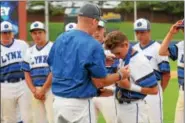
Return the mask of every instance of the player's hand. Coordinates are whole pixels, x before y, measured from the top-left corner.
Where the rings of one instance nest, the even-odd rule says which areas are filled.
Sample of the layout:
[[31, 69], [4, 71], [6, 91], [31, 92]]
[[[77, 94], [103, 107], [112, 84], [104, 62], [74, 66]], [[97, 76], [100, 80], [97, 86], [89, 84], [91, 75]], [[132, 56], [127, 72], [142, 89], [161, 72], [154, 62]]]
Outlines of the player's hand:
[[36, 99], [43, 100], [45, 100], [45, 93], [44, 89], [40, 88], [42, 89], [36, 89], [35, 95], [34, 95]]
[[177, 21], [174, 25], [172, 25], [169, 32], [172, 34], [174, 34], [178, 33], [180, 29], [178, 27], [182, 24], [182, 20]]
[[118, 70], [122, 73], [123, 77], [123, 79], [125, 79], [129, 77], [130, 76], [130, 72], [128, 64], [127, 66], [122, 67]]
[[118, 86], [124, 88], [129, 89], [130, 87], [130, 82], [127, 77], [126, 79], [124, 79], [120, 81], [117, 82]]
[[108, 66], [108, 67], [112, 65], [114, 62], [115, 56], [112, 54], [107, 54], [106, 57], [106, 66]]
[[114, 95], [113, 94], [113, 90], [104, 88], [99, 90], [101, 91], [100, 97], [106, 97]]

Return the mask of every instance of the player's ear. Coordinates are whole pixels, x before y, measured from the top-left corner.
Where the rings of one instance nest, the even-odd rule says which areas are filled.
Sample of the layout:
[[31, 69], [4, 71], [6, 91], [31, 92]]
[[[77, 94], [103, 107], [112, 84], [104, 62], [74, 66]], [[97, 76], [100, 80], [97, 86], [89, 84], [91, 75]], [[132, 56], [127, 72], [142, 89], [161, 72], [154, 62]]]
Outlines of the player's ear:
[[97, 25], [98, 27], [98, 20], [97, 19], [93, 19], [92, 23], [93, 21], [93, 25]]

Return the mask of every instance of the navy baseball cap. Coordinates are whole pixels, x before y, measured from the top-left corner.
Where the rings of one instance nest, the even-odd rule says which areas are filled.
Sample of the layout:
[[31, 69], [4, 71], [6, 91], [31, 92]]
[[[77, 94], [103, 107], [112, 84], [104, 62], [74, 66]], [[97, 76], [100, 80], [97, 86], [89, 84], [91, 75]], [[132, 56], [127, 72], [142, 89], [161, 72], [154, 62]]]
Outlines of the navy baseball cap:
[[150, 23], [147, 19], [141, 18], [137, 20], [136, 20], [134, 24], [134, 30], [137, 31], [146, 31], [151, 29], [151, 27]]
[[99, 20], [103, 20], [101, 18], [102, 14], [101, 9], [96, 5], [91, 3], [87, 3], [83, 5], [80, 9], [78, 15], [81, 16], [87, 17]]

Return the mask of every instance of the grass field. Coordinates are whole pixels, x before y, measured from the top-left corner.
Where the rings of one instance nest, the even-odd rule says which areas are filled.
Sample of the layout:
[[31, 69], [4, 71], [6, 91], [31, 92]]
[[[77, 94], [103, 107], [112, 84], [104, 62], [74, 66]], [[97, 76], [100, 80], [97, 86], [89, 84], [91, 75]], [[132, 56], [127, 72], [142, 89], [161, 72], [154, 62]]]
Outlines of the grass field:
[[[133, 23], [129, 22], [123, 22], [121, 23], [107, 23], [106, 25], [108, 29], [118, 29], [123, 32], [127, 35], [129, 40], [134, 40], [134, 34], [133, 27]], [[171, 25], [172, 24], [158, 23], [153, 23], [151, 24], [152, 30], [152, 39], [159, 40], [165, 39], [164, 38], [169, 29]], [[49, 36], [51, 41], [54, 41], [58, 35], [62, 32], [63, 32], [63, 23], [50, 23], [49, 26]], [[179, 33], [180, 34], [177, 34], [174, 38], [174, 40], [181, 40], [183, 39], [183, 35]], [[28, 35], [28, 41], [31, 41], [31, 38], [29, 32]], [[29, 31], [30, 24], [31, 23], [28, 23], [27, 28]]]

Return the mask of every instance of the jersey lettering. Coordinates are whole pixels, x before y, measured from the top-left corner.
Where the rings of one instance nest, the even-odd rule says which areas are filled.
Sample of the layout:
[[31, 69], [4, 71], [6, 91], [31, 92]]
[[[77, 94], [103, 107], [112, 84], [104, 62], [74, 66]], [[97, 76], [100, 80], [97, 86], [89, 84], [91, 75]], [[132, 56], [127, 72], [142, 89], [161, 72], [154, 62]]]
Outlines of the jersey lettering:
[[49, 56], [45, 55], [43, 56], [38, 56], [34, 57], [35, 61], [35, 64], [43, 63], [47, 63], [47, 57]]
[[13, 51], [15, 52], [10, 52], [6, 54], [4, 55], [6, 56], [1, 56], [1, 62], [4, 63], [11, 60], [18, 59], [22, 58], [21, 53], [21, 51]]

